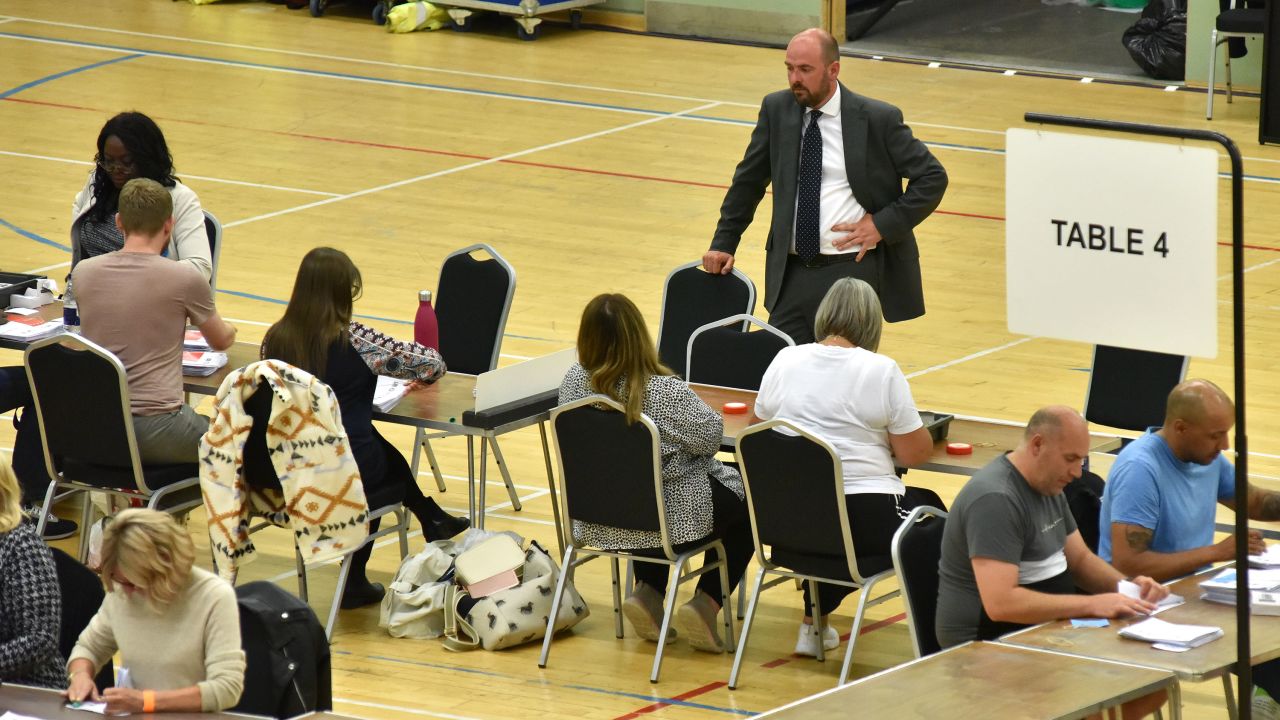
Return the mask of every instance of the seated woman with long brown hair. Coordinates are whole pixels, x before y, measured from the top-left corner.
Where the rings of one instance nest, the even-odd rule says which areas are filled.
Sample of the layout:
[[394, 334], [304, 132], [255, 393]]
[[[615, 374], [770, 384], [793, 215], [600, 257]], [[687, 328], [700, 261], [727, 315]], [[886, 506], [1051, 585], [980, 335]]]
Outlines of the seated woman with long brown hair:
[[[738, 471], [714, 459], [723, 437], [723, 419], [661, 363], [642, 316], [632, 301], [620, 294], [604, 294], [592, 299], [583, 312], [577, 340], [578, 360], [565, 375], [558, 397], [561, 404], [601, 393], [624, 405], [628, 422], [635, 422], [642, 413], [651, 419], [659, 431], [663, 488], [670, 539], [677, 552], [715, 537], [723, 542], [732, 592], [752, 556], [753, 546], [743, 487]], [[719, 572], [703, 573], [693, 598], [678, 609], [675, 622], [696, 649], [718, 653], [724, 650], [716, 623], [721, 591]], [[664, 566], [635, 562], [636, 587], [623, 606], [623, 612], [642, 638], [657, 642], [668, 575]], [[578, 540], [603, 549], [639, 550], [662, 547], [659, 533], [574, 522], [573, 533]], [[715, 551], [707, 551], [706, 562], [715, 561]]]
[[[447, 371], [437, 350], [411, 342], [401, 342], [353, 320], [353, 302], [362, 292], [361, 274], [345, 252], [324, 246], [309, 251], [300, 264], [291, 298], [283, 317], [267, 331], [262, 346], [262, 358], [282, 360], [319, 378], [332, 389], [338, 401], [343, 424], [367, 494], [381, 487], [394, 486], [403, 493], [403, 504], [418, 518], [427, 541], [449, 538], [467, 529], [469, 520], [450, 516], [430, 498], [424, 497], [406, 460], [372, 425], [373, 399], [378, 374], [432, 384]], [[342, 608], [360, 607], [380, 601], [385, 591], [382, 585], [369, 582], [364, 572], [373, 545], [367, 544], [355, 553], [342, 600]], [[372, 521], [371, 530], [376, 530], [378, 520]]]

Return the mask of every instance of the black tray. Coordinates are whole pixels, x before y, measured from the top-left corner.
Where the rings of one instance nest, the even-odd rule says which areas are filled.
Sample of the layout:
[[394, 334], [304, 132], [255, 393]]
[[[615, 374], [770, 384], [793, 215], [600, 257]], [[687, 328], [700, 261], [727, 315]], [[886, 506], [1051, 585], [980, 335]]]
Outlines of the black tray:
[[929, 431], [932, 438], [935, 443], [946, 439], [948, 432], [950, 423], [954, 418], [952, 414], [939, 413], [928, 411], [919, 411], [919, 414], [925, 426]]

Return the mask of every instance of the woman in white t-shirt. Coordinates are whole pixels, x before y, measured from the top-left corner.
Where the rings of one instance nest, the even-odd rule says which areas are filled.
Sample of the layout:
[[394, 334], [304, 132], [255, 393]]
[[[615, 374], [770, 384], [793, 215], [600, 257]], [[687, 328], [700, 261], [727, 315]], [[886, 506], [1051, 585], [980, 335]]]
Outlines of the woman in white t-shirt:
[[[890, 567], [890, 542], [895, 531], [911, 509], [922, 504], [943, 508], [942, 500], [931, 490], [905, 486], [895, 468], [916, 466], [930, 457], [934, 444], [917, 411], [906, 378], [893, 360], [877, 353], [883, 320], [880, 303], [873, 289], [860, 279], [844, 278], [832, 285], [819, 307], [815, 319], [815, 343], [786, 348], [778, 354], [764, 375], [754, 411], [760, 419], [784, 419], [822, 438], [832, 446], [842, 463], [847, 511], [860, 571], [869, 576]], [[854, 588], [819, 583], [817, 605], [824, 619]], [[795, 653], [816, 656], [818, 639], [809, 615], [804, 616]], [[824, 646], [828, 651], [839, 646], [838, 632], [825, 622]], [[806, 612], [812, 607], [807, 582], [804, 589]]]

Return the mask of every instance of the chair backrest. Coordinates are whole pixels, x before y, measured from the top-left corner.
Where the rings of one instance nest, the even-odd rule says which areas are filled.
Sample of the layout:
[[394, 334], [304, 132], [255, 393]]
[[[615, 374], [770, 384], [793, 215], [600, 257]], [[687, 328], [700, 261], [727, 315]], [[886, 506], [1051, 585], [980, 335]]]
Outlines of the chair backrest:
[[[796, 344], [788, 335], [751, 315], [739, 314], [706, 324], [696, 329], [690, 337], [687, 345], [686, 377], [689, 382], [752, 390], [758, 390], [764, 374], [780, 349]], [[757, 326], [760, 330], [745, 332], [738, 327], [743, 322]]]
[[222, 243], [223, 230], [221, 224], [213, 214], [203, 210], [205, 227], [210, 247], [211, 271], [209, 282], [212, 289], [216, 290], [216, 281]]
[[1101, 528], [1100, 523], [1100, 513], [1106, 484], [1100, 476], [1086, 469], [1080, 477], [1067, 484], [1063, 493], [1082, 539], [1092, 552], [1097, 553], [1101, 532], [1110, 532], [1110, 528]]
[[[516, 275], [511, 265], [488, 244], [475, 244], [449, 254], [442, 265], [434, 305], [439, 330], [440, 352], [450, 371], [471, 374], [480, 374], [496, 367], [501, 343], [514, 294]], [[483, 250], [490, 255], [490, 259], [480, 260], [471, 255], [475, 250]]]
[[252, 419], [252, 425], [245, 441], [243, 453], [243, 475], [245, 482], [254, 487], [276, 490], [283, 489], [268, 450], [266, 430], [268, 426], [273, 399], [273, 395], [266, 381], [261, 380], [257, 389], [244, 403], [245, 412]]
[[944, 527], [948, 512], [929, 506], [915, 507], [896, 532], [890, 544], [893, 564], [905, 605], [909, 631], [915, 656], [920, 657], [937, 652], [941, 649], [936, 636], [935, 625], [939, 580], [939, 565]]
[[[99, 609], [105, 597], [105, 591], [98, 575], [65, 552], [55, 547], [50, 547], [61, 596], [61, 620], [59, 636], [59, 653], [63, 659], [69, 657], [80, 635]], [[109, 660], [96, 679], [100, 689], [114, 684], [113, 674], [110, 669], [112, 664]]]
[[1131, 430], [1144, 430], [1149, 427], [1163, 424], [1168, 393], [1185, 378], [1188, 361], [1186, 356], [1100, 345], [1095, 349], [1085, 405], [1084, 417], [1091, 422], [1107, 426]]
[[666, 529], [665, 503], [662, 496], [661, 465], [658, 429], [646, 415], [633, 424], [627, 424], [623, 406], [604, 395], [594, 395], [560, 406], [552, 411], [550, 421], [560, 466], [559, 493], [566, 544], [576, 544], [571, 536], [572, 521], [579, 521], [633, 530], [660, 532], [668, 557], [673, 558]]
[[269, 581], [255, 581], [236, 587], [242, 644], [246, 659], [243, 693], [233, 711], [242, 713], [279, 718], [290, 718], [317, 711], [332, 709], [331, 654], [324, 627], [313, 611], [305, 602]]
[[[663, 363], [684, 378], [688, 341], [694, 330], [705, 324], [737, 314], [751, 315], [754, 311], [756, 295], [755, 286], [748, 277], [735, 268], [727, 275], [710, 274], [702, 270], [700, 262], [695, 261], [675, 268], [665, 279], [658, 335], [658, 353]], [[744, 322], [740, 329], [747, 329]]]
[[758, 562], [768, 567], [773, 565], [764, 551], [764, 546], [785, 550], [790, 554], [838, 556], [842, 550], [848, 562], [850, 577], [860, 585], [866, 580], [859, 570], [846, 509], [841, 462], [837, 454], [825, 441], [786, 421], [775, 419], [749, 427], [738, 434], [736, 452], [746, 492]]
[[25, 353], [25, 365], [44, 441], [46, 463], [50, 477], [55, 477], [65, 462], [131, 469], [139, 489], [147, 491], [136, 447], [125, 368], [118, 359], [106, 349], [78, 335], [64, 334], [38, 341], [28, 346]]

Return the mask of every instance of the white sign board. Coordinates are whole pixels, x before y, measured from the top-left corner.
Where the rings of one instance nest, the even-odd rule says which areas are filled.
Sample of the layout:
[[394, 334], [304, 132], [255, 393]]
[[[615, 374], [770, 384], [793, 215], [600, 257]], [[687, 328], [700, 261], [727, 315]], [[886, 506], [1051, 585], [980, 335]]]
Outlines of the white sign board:
[[558, 388], [568, 370], [576, 360], [576, 348], [569, 348], [555, 353], [486, 372], [477, 376], [476, 389], [476, 411], [483, 411]]
[[1010, 128], [1006, 143], [1006, 255], [1008, 322], [1010, 332], [1209, 358], [1217, 356], [1217, 262], [1218, 154], [1205, 148]]

